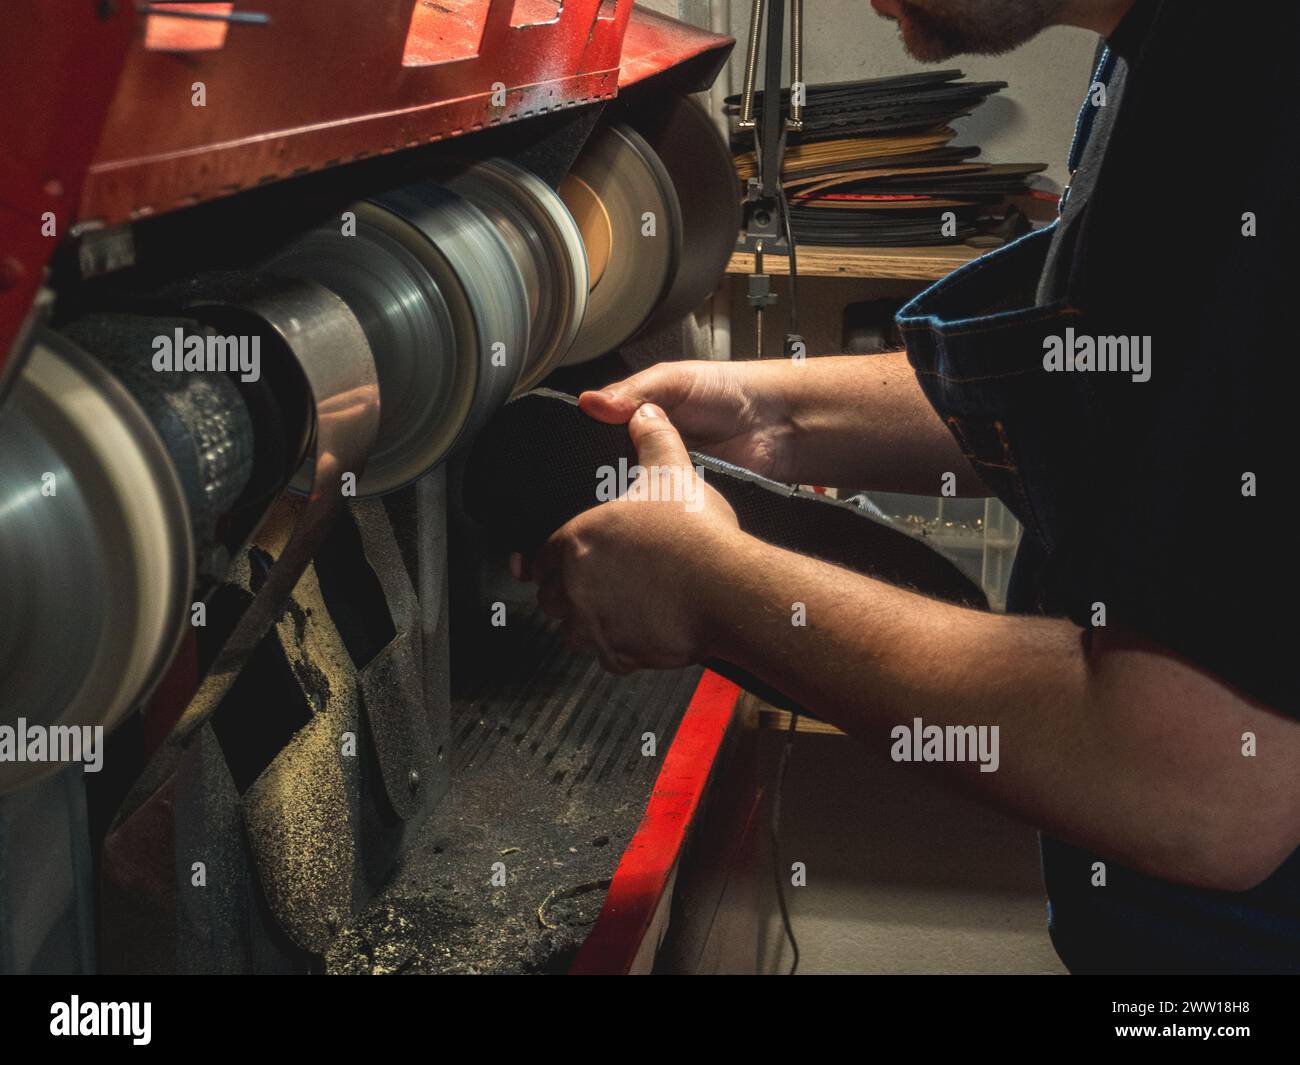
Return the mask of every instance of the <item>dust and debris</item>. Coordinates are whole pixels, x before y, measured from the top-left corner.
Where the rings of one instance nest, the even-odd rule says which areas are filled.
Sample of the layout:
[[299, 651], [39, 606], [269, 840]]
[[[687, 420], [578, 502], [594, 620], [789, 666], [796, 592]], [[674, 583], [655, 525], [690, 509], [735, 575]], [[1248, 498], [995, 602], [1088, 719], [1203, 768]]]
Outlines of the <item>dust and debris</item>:
[[[500, 771], [453, 779], [453, 791], [421, 830], [398, 878], [360, 918], [344, 929], [325, 953], [328, 973], [462, 973], [536, 974], [565, 972], [597, 919], [614, 871], [643, 814], [646, 795], [613, 803], [598, 791], [566, 793], [546, 778]], [[538, 909], [544, 909], [545, 923], [539, 922]]]
[[[598, 916], [614, 869], [640, 818], [643, 809], [626, 803], [604, 811], [572, 803], [555, 819], [545, 804], [519, 796], [520, 808], [491, 807], [484, 801], [503, 781], [489, 781], [494, 787], [477, 789], [473, 780], [468, 788], [456, 788], [424, 830], [399, 878], [361, 917], [343, 930], [326, 953], [326, 971], [343, 974], [561, 973], [567, 970]], [[500, 846], [502, 836], [521, 838], [526, 832], [532, 841], [527, 847]], [[590, 846], [595, 830], [617, 846]], [[582, 847], [555, 846], [570, 839], [582, 839]], [[493, 884], [494, 863], [504, 866]], [[539, 923], [538, 908], [544, 908], [546, 923]]]
[[292, 594], [299, 610], [286, 612], [276, 627], [294, 675], [313, 678], [313, 686], [304, 690], [322, 693], [312, 721], [297, 733], [242, 797], [250, 845], [268, 901], [291, 939], [309, 951], [321, 952], [353, 910], [356, 874], [355, 807], [358, 784], [354, 778], [355, 766], [340, 756], [340, 737], [346, 732], [356, 733], [359, 725], [356, 684], [351, 662], [335, 628], [328, 622], [314, 568], [309, 566]]
[[611, 677], [593, 657], [562, 652], [559, 635], [541, 614], [513, 610], [511, 627], [499, 631], [511, 645], [498, 648], [493, 660], [506, 667], [486, 672], [482, 684], [452, 700], [451, 791], [410, 836], [401, 870], [370, 905], [344, 926], [324, 951], [324, 970], [343, 974], [562, 973], [568, 971], [601, 912], [611, 879], [643, 816], [661, 762], [642, 753], [640, 736], [651, 731], [668, 745], [698, 680], [699, 669]]

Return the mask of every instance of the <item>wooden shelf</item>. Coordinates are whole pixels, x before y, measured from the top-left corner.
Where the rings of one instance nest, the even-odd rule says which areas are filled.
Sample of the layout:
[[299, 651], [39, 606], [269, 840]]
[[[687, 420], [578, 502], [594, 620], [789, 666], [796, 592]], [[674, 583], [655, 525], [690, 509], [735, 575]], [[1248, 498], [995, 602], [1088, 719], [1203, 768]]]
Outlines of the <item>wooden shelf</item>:
[[[788, 731], [790, 722], [790, 712], [765, 705], [758, 713], [757, 722], [761, 729], [783, 732]], [[796, 732], [822, 735], [845, 736], [846, 734], [834, 726], [802, 714], [796, 725]]]
[[[790, 722], [790, 712], [774, 707], [748, 692], [741, 691], [737, 707], [738, 719], [748, 728], [783, 732], [788, 731]], [[845, 736], [843, 732], [834, 726], [801, 714], [796, 726], [796, 732], [826, 735]]]
[[[799, 276], [843, 277], [888, 280], [910, 280], [931, 281], [940, 279], [958, 267], [983, 254], [981, 250], [962, 245], [930, 247], [870, 248], [850, 248], [800, 245], [797, 250]], [[751, 253], [734, 252], [726, 270], [732, 274], [747, 274], [754, 271], [754, 257]], [[776, 275], [788, 274], [788, 260], [785, 256], [764, 255], [765, 272]]]

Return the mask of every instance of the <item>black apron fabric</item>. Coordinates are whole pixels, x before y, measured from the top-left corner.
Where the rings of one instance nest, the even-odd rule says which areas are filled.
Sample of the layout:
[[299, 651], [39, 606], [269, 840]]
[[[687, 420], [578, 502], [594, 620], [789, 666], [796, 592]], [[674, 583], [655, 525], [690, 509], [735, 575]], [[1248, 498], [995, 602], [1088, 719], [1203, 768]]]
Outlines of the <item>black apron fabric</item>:
[[[899, 325], [920, 384], [979, 473], [1026, 527], [1008, 598], [1009, 611], [1070, 617], [1088, 633], [1093, 602], [1106, 603], [1109, 622], [1139, 631], [1285, 713], [1299, 713], [1285, 627], [1272, 612], [1273, 594], [1295, 589], [1294, 564], [1272, 564], [1258, 534], [1272, 531], [1288, 481], [1273, 464], [1288, 451], [1286, 421], [1267, 416], [1274, 398], [1294, 396], [1294, 354], [1276, 362], [1279, 339], [1294, 336], [1289, 309], [1272, 292], [1288, 246], [1282, 213], [1270, 215], [1271, 231], [1253, 244], [1239, 232], [1243, 207], [1264, 212], [1295, 189], [1295, 94], [1270, 89], [1291, 79], [1298, 33], [1293, 11], [1270, 28], [1259, 12], [1140, 0], [1113, 39], [1125, 54], [1105, 49], [1093, 77], [1112, 87], [1104, 117], [1085, 102], [1070, 163], [1075, 183], [1058, 223], [961, 268], [901, 309]], [[1052, 942], [1073, 973], [1300, 972], [1300, 851], [1252, 891], [1233, 893], [1184, 887], [1148, 877], [1049, 837], [1041, 838]], [[1043, 341], [1071, 329], [1078, 335], [1149, 335], [1153, 343], [1151, 380], [1140, 384], [1118, 373], [1046, 373]], [[1235, 142], [1242, 157], [1188, 185], [1187, 150]], [[1267, 470], [1274, 494], [1261, 506], [1240, 491], [1242, 471]], [[1264, 144], [1286, 165], [1264, 166], [1256, 155]], [[1266, 108], [1285, 109], [1291, 121], [1273, 129]], [[1149, 181], [1172, 181], [1172, 194], [1156, 198]]]

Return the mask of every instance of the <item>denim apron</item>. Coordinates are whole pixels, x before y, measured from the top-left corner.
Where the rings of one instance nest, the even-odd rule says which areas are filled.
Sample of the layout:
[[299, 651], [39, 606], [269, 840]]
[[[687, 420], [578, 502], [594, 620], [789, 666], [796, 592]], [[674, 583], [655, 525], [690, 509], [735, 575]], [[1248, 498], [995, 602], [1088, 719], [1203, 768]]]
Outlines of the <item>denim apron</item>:
[[[1056, 230], [1066, 222], [1059, 220], [956, 270], [902, 307], [896, 320], [921, 387], [987, 485], [1024, 525], [1008, 597], [1008, 612], [1069, 616], [1088, 631], [1091, 600], [1088, 558], [1089, 510], [1105, 498], [1104, 475], [1088, 457], [1107, 423], [1089, 374], [1045, 371], [1045, 341], [1072, 327], [1079, 336], [1091, 333], [1083, 311], [1066, 297], [1039, 304], [1040, 281]], [[1071, 971], [1292, 971], [1300, 962], [1295, 883], [1300, 879], [1300, 851], [1261, 887], [1241, 895], [1182, 888], [1107, 863], [1108, 886], [1092, 887], [1093, 855], [1045, 836], [1041, 839], [1052, 939]], [[1068, 163], [1072, 178], [1078, 167], [1098, 108], [1084, 102]], [[1108, 80], [1115, 57], [1106, 49], [1094, 73], [1094, 82]], [[1081, 226], [1087, 205], [1068, 224]]]
[[[1092, 468], [1082, 460], [1098, 419], [1087, 375], [1045, 372], [1043, 362], [1046, 339], [1063, 336], [1068, 328], [1087, 333], [1082, 313], [1066, 296], [1039, 304], [1038, 294], [1048, 254], [1062, 220], [1058, 220], [951, 273], [902, 308], [896, 320], [921, 387], [982, 479], [1021, 522], [1025, 531], [1008, 594], [1009, 610], [1076, 614], [1082, 589], [1071, 588], [1072, 532], [1080, 532], [1086, 522], [1086, 501], [1098, 488]], [[1086, 100], [1080, 109], [1068, 162], [1071, 179], [1079, 167], [1099, 109]], [[1108, 81], [1117, 61], [1109, 49], [1102, 50], [1094, 71], [1093, 83]], [[1068, 185], [1062, 197], [1062, 212], [1071, 192]]]

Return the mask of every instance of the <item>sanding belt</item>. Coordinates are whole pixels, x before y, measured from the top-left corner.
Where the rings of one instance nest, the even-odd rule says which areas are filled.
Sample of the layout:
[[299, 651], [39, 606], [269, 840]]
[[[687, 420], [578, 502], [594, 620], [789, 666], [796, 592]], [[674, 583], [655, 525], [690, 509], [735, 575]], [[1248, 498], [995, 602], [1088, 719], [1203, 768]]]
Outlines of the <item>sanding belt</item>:
[[[573, 396], [539, 388], [507, 404], [478, 437], [468, 457], [463, 478], [462, 499], [465, 511], [484, 537], [499, 547], [532, 557], [552, 533], [580, 513], [597, 504], [597, 471], [604, 465], [617, 470], [621, 458], [630, 470], [638, 461], [626, 426], [602, 424], [581, 412]], [[986, 598], [975, 584], [923, 540], [851, 504], [779, 483], [719, 460], [692, 451], [692, 462], [704, 468], [704, 480], [729, 502], [743, 531], [774, 545], [954, 603], [987, 608]], [[746, 671], [723, 661], [711, 660], [704, 664], [774, 706], [806, 713], [790, 699]]]

